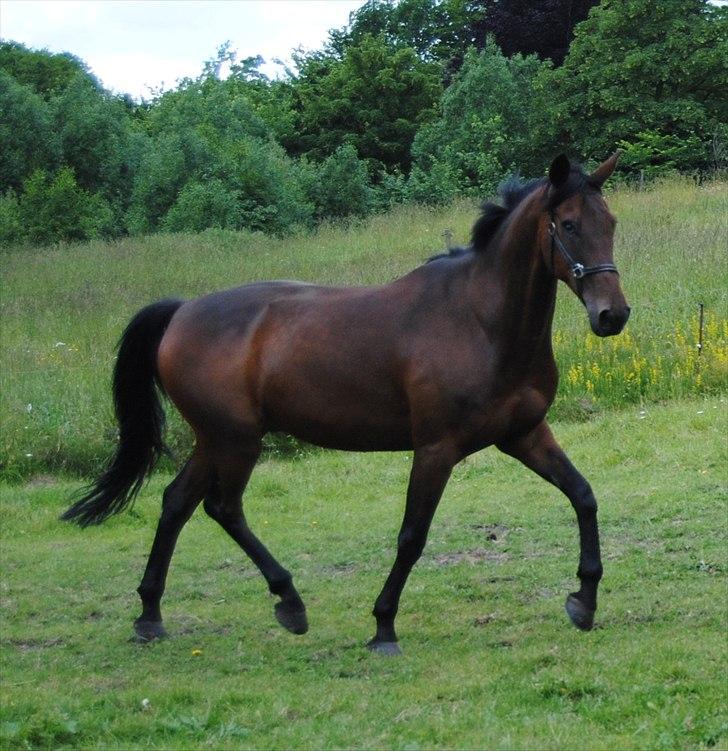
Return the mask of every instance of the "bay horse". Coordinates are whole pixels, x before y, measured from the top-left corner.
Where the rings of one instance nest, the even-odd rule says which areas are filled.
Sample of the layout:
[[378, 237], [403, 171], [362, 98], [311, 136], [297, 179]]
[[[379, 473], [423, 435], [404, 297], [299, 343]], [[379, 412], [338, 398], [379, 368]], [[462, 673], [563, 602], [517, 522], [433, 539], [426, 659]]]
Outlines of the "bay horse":
[[580, 535], [579, 590], [567, 596], [566, 610], [572, 622], [584, 631], [592, 628], [602, 570], [594, 493], [553, 437], [545, 418], [556, 392], [558, 376], [550, 336], [559, 279], [585, 304], [592, 330], [601, 337], [619, 334], [630, 315], [613, 261], [614, 221], [600, 190], [616, 166], [616, 153], [589, 175], [562, 154], [552, 162], [547, 177], [526, 182], [514, 180], [501, 189], [502, 205], [487, 203], [473, 230], [471, 246], [435, 257], [403, 277], [383, 286], [338, 288], [283, 281], [250, 284], [190, 301], [164, 300], [145, 307], [131, 321], [121, 337], [112, 386], [120, 440], [106, 472], [62, 516], [84, 526], [100, 522], [130, 504], [163, 450], [160, 391], [165, 392], [192, 428], [196, 441], [190, 458], [163, 494], [162, 510], [145, 573], [138, 589], [143, 611], [134, 623], [138, 640], [151, 640], [165, 635], [160, 606], [169, 564], [179, 533], [200, 502], [257, 566], [277, 600], [274, 613], [281, 625], [297, 635], [308, 631], [306, 609], [290, 575], [249, 528], [243, 512], [242, 495], [261, 450], [262, 437], [269, 431], [281, 431], [318, 446], [355, 451], [413, 451], [413, 460], [394, 564], [373, 609], [377, 631], [367, 647], [383, 655], [400, 653], [394, 621], [406, 579], [422, 552], [433, 516], [454, 465], [469, 454], [494, 444], [561, 490], [575, 508]]

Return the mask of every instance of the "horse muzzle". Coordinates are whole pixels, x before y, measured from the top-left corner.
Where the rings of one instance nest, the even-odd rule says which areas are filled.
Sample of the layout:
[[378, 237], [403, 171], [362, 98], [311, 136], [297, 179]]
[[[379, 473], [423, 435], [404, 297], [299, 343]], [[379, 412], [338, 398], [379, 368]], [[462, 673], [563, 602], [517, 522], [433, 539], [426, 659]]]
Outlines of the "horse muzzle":
[[590, 324], [593, 331], [597, 336], [603, 337], [617, 335], [622, 331], [629, 318], [631, 310], [629, 306], [627, 304], [611, 307], [600, 307], [588, 308]]

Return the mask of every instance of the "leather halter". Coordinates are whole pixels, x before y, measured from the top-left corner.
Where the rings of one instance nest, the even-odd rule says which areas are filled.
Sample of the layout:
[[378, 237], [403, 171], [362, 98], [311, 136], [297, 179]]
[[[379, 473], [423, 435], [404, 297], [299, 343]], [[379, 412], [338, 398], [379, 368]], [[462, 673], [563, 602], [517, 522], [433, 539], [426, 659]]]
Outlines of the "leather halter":
[[553, 259], [555, 248], [559, 250], [563, 258], [567, 263], [574, 278], [578, 280], [586, 276], [604, 272], [620, 274], [615, 265], [611, 263], [604, 263], [586, 267], [583, 264], [576, 261], [567, 250], [557, 232], [556, 224], [554, 215], [552, 214], [548, 230], [551, 237], [551, 267], [554, 268]]

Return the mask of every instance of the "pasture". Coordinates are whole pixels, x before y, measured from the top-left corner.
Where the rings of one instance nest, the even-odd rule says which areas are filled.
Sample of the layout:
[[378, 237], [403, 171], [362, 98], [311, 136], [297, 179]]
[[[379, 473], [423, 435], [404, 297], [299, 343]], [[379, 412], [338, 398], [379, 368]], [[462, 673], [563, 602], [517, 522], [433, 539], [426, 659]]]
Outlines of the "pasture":
[[[579, 541], [573, 509], [559, 492], [492, 448], [457, 465], [434, 521], [428, 545], [405, 590], [398, 625], [404, 657], [383, 659], [363, 648], [375, 625], [369, 611], [393, 560], [411, 455], [324, 452], [276, 440], [254, 473], [245, 498], [250, 524], [293, 575], [308, 608], [310, 633], [298, 638], [278, 627], [262, 577], [219, 527], [199, 510], [182, 532], [163, 601], [170, 639], [147, 645], [130, 643], [132, 619], [140, 612], [136, 593], [173, 463], [165, 463], [129, 511], [87, 531], [57, 521], [72, 492], [107, 460], [115, 435], [109, 388], [114, 344], [131, 314], [154, 298], [194, 295], [256, 279], [289, 278], [336, 284], [373, 284], [396, 278], [442, 248], [445, 230], [464, 243], [478, 210], [466, 201], [441, 210], [407, 207], [348, 228], [333, 226], [283, 240], [252, 234], [209, 231], [199, 236], [168, 235], [18, 251], [3, 255], [0, 357], [0, 552], [3, 574], [0, 590], [0, 744], [4, 748], [388, 748], [619, 749], [728, 748], [726, 620], [728, 290], [725, 284], [726, 184], [673, 179], [641, 192], [618, 187], [606, 198], [619, 220], [615, 256], [633, 312], [625, 334], [603, 341], [589, 334], [586, 314], [568, 291], [559, 295], [554, 342], [562, 376], [553, 422], [555, 435], [594, 487], [599, 504], [605, 574], [595, 630], [580, 634], [563, 612], [564, 595], [574, 587]], [[168, 436], [177, 456], [185, 455], [190, 435], [172, 412]], [[697, 310], [702, 301], [706, 314], [700, 353]]]
[[399, 625], [404, 655], [393, 660], [372, 655], [363, 647], [374, 625], [369, 612], [392, 559], [403, 502], [410, 455], [318, 452], [304, 460], [264, 460], [255, 471], [246, 497], [250, 522], [294, 574], [308, 608], [311, 631], [299, 638], [278, 627], [263, 580], [219, 527], [199, 510], [184, 530], [172, 565], [165, 602], [169, 640], [144, 646], [130, 643], [131, 621], [138, 611], [136, 588], [148, 551], [166, 477], [156, 477], [129, 512], [85, 532], [56, 520], [75, 484], [47, 477], [2, 490], [2, 740], [4, 748], [345, 748], [659, 749], [728, 747], [725, 629], [726, 515], [726, 400], [712, 397], [602, 415], [587, 422], [555, 425], [556, 435], [590, 479], [600, 502], [605, 575], [595, 631], [581, 634], [568, 623], [562, 598], [574, 583], [578, 544], [574, 514], [566, 498], [513, 461], [489, 449], [457, 466], [434, 522], [429, 544], [404, 593]]

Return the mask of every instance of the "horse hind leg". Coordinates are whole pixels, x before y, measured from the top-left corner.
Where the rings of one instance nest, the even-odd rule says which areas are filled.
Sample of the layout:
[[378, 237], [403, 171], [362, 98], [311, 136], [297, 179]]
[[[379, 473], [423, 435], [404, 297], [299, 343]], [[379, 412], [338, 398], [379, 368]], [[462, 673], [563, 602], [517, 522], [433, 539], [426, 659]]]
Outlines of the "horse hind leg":
[[255, 564], [267, 582], [270, 592], [281, 597], [274, 607], [275, 615], [280, 624], [294, 634], [305, 634], [308, 628], [305, 606], [292, 581], [292, 576], [274, 557], [250, 529], [243, 513], [242, 496], [250, 476], [260, 453], [260, 445], [233, 452], [227, 450], [224, 455], [215, 456], [215, 479], [204, 500], [204, 508], [207, 514], [219, 523]]
[[134, 627], [138, 641], [146, 642], [166, 635], [162, 619], [160, 606], [170, 562], [179, 534], [207, 491], [211, 480], [210, 468], [202, 454], [196, 451], [173, 481], [165, 490], [163, 496], [162, 511], [144, 575], [137, 590], [142, 601], [142, 614], [135, 620]]

